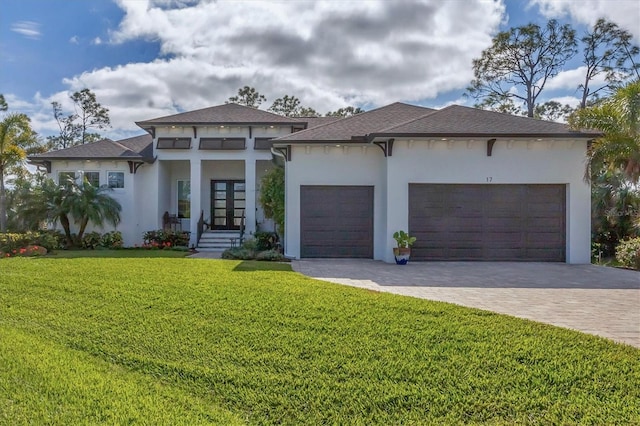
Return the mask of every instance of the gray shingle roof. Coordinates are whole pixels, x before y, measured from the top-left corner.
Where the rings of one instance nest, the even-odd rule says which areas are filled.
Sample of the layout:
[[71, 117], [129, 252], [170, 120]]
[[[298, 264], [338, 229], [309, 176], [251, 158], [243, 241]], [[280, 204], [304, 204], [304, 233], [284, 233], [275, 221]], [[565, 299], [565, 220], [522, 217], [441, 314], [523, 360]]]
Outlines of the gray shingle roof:
[[298, 119], [282, 116], [265, 111], [233, 103], [225, 104], [158, 118], [137, 122], [136, 123], [139, 127], [146, 128], [156, 125], [174, 125], [176, 124], [199, 125], [232, 124], [295, 124], [301, 121]]
[[580, 132], [573, 131], [565, 124], [518, 116], [456, 105], [453, 105], [424, 116], [403, 123], [399, 123], [378, 131], [370, 132], [369, 139], [378, 136], [477, 136], [502, 136], [523, 137], [530, 136], [553, 137], [593, 137], [600, 134], [592, 131]]
[[425, 115], [434, 112], [433, 109], [396, 102], [389, 105], [335, 121], [319, 125], [309, 129], [275, 139], [276, 143], [292, 141], [303, 142], [349, 141], [355, 139], [362, 138], [371, 133], [380, 131], [388, 127], [414, 119]]
[[307, 124], [306, 128], [309, 129], [321, 125], [333, 122], [342, 118], [340, 117], [329, 116], [331, 117], [293, 117], [301, 123], [305, 123]]
[[42, 160], [71, 159], [116, 159], [146, 161], [153, 161], [152, 150], [152, 139], [150, 135], [146, 134], [115, 142], [110, 139], [104, 139], [94, 142], [80, 145], [36, 155], [30, 156], [29, 160], [35, 161]]

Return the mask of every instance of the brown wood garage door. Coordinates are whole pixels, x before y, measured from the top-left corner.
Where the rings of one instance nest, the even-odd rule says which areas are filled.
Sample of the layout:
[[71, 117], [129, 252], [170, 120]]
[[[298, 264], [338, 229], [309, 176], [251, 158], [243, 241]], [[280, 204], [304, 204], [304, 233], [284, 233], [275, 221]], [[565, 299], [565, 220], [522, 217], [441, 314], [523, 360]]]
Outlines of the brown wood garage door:
[[301, 257], [324, 257], [373, 258], [373, 186], [301, 186], [300, 216], [301, 224]]
[[565, 261], [565, 185], [465, 185], [443, 184], [409, 184], [409, 232], [418, 238], [412, 250], [412, 259], [423, 260], [490, 260]]

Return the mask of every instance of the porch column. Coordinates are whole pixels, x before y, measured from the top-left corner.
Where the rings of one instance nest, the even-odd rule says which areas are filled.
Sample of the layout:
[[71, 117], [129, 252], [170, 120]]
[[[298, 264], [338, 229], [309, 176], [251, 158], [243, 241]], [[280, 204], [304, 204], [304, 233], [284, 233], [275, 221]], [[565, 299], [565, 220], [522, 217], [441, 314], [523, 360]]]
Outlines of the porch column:
[[201, 159], [190, 159], [190, 208], [191, 212], [190, 225], [190, 246], [195, 246], [197, 242], [198, 222], [201, 211]]
[[245, 195], [246, 199], [245, 222], [245, 237], [255, 233], [256, 219], [256, 159], [245, 159]]

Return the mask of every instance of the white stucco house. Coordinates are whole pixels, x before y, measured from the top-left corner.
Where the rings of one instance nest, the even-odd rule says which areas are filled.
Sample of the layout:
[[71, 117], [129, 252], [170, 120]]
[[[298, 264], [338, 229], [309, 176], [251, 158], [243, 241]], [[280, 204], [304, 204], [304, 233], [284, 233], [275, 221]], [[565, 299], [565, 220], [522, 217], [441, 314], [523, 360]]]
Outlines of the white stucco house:
[[[258, 201], [260, 178], [276, 164], [285, 168], [286, 210], [285, 255], [294, 258], [321, 257], [361, 257], [393, 262], [394, 232], [402, 229], [417, 237], [411, 258], [418, 260], [490, 260], [590, 262], [590, 188], [583, 178], [588, 143], [596, 134], [570, 131], [565, 125], [458, 106], [437, 110], [400, 103], [396, 103], [347, 118], [289, 118], [232, 103], [136, 123], [146, 134], [119, 141], [105, 140], [29, 157], [31, 162], [45, 168], [55, 181], [68, 172], [111, 187], [123, 207], [120, 229], [128, 246], [141, 243], [143, 232], [164, 227], [168, 212], [174, 226], [190, 232], [192, 246], [200, 246], [212, 236], [237, 232], [243, 227], [247, 236], [259, 229], [273, 231], [273, 223], [265, 218]], [[199, 219], [210, 224], [210, 229], [202, 235]]]

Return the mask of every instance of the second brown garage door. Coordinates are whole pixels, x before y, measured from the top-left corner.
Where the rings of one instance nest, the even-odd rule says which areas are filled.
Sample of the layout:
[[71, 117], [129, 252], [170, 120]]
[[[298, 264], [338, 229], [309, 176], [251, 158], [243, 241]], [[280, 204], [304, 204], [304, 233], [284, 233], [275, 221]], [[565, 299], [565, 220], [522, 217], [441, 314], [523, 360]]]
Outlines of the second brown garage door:
[[418, 238], [412, 250], [412, 259], [421, 260], [494, 260], [565, 261], [565, 185], [466, 185], [444, 184], [409, 184], [409, 232]]
[[374, 192], [372, 186], [300, 186], [300, 205], [301, 257], [324, 257], [373, 258], [373, 196]]

